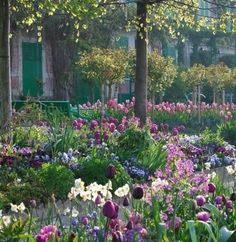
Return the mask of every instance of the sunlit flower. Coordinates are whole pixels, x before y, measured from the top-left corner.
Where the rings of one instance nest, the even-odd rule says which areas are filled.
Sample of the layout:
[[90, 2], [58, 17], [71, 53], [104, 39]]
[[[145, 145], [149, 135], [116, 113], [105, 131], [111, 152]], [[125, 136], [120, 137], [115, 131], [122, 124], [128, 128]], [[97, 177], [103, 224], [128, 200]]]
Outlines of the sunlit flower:
[[130, 190], [130, 189], [128, 184], [123, 185], [125, 186], [119, 188], [115, 191], [115, 195], [119, 197], [122, 197], [127, 196]]
[[18, 206], [14, 204], [10, 203], [11, 207], [11, 211], [17, 213], [18, 213]]
[[77, 209], [74, 207], [73, 207], [71, 216], [74, 217], [78, 217], [79, 213]]

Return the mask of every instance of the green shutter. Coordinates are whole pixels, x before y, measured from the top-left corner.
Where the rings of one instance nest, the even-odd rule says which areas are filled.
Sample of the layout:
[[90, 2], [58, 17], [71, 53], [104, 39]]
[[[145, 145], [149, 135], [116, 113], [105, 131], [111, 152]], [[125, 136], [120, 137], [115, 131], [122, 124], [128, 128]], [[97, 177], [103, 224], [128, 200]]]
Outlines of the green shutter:
[[42, 45], [39, 43], [33, 43], [23, 42], [22, 45], [22, 53], [23, 59], [22, 63], [23, 69], [23, 95], [26, 96], [32, 96], [34, 97], [39, 96], [43, 94], [43, 85], [42, 64]]

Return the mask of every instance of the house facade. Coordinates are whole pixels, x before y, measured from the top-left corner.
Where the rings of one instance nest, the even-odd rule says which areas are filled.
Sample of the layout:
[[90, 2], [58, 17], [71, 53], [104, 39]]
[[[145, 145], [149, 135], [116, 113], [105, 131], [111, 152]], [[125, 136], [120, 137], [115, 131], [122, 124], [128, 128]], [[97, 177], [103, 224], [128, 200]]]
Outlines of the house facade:
[[14, 34], [11, 40], [11, 71], [12, 91], [13, 99], [17, 99], [29, 96], [42, 98], [43, 99], [47, 99], [52, 98], [53, 94], [53, 81], [52, 58], [50, 45], [46, 42], [38, 43], [36, 38], [30, 36], [19, 32]]

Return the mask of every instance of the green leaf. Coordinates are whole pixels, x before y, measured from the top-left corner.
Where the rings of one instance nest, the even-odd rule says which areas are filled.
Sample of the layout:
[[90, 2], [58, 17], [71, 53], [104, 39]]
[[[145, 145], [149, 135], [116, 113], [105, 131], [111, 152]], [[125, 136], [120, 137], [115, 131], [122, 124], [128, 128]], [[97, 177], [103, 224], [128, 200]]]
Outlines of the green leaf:
[[217, 240], [214, 234], [210, 225], [206, 222], [202, 221], [198, 221], [198, 223], [203, 224], [207, 230], [209, 234], [210, 237], [208, 238], [211, 239], [215, 242], [217, 242]]
[[189, 229], [191, 240], [193, 242], [199, 242], [197, 240], [197, 236], [195, 228], [195, 221], [191, 220], [189, 220], [188, 222], [187, 220], [187, 225]]
[[228, 230], [225, 226], [220, 229], [220, 233], [219, 242], [227, 242], [229, 238], [230, 238], [233, 233], [233, 231]]
[[159, 223], [158, 227], [157, 231], [158, 229], [157, 233], [158, 237], [157, 238], [157, 242], [162, 241], [163, 237], [164, 236], [166, 232], [166, 228], [164, 223]]

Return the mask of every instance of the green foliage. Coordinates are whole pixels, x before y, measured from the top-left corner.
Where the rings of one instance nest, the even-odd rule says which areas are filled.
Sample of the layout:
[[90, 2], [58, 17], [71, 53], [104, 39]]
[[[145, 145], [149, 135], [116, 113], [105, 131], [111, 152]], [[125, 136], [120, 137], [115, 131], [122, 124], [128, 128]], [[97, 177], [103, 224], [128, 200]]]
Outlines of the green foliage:
[[231, 122], [226, 122], [218, 126], [218, 128], [217, 132], [222, 138], [223, 139], [229, 143], [233, 145], [236, 145], [236, 121], [229, 121]]
[[88, 81], [97, 82], [100, 84], [105, 84], [109, 85], [122, 83], [125, 76], [128, 64], [125, 51], [121, 49], [107, 49], [93, 48], [91, 52], [83, 53], [78, 64], [82, 68], [82, 72]]
[[37, 148], [39, 146], [48, 140], [48, 137], [49, 135], [46, 129], [42, 127], [39, 127], [35, 125], [34, 125], [30, 127], [16, 127], [13, 131], [13, 143], [19, 145], [20, 147], [29, 146]]
[[71, 147], [72, 149], [76, 147], [79, 141], [78, 136], [79, 138], [79, 136], [75, 129], [69, 124], [64, 124], [64, 126], [56, 126], [52, 128], [52, 132], [50, 136], [48, 136], [48, 141], [46, 147], [45, 145], [45, 150], [50, 153], [54, 155], [56, 155], [60, 152], [67, 152]]
[[148, 70], [148, 90], [150, 94], [152, 97], [157, 93], [161, 93], [171, 86], [177, 74], [177, 70], [175, 65], [173, 63], [173, 59], [169, 57], [164, 57], [160, 55], [157, 51], [152, 51], [148, 56], [148, 65], [149, 63]]
[[206, 78], [206, 71], [204, 66], [200, 64], [195, 64], [194, 66], [190, 68], [186, 71], [182, 72], [181, 75], [182, 79], [183, 79], [187, 86], [193, 88], [199, 85], [201, 85], [202, 81]]
[[74, 175], [72, 171], [70, 171], [67, 167], [54, 163], [56, 164], [51, 164], [47, 163], [49, 164], [43, 164], [42, 168], [39, 171], [38, 175], [43, 188], [44, 188], [44, 193], [48, 195], [45, 197], [50, 197], [53, 193], [57, 199], [66, 199], [68, 193], [73, 185], [74, 181]]
[[90, 158], [86, 158], [81, 161], [81, 166], [76, 175], [79, 179], [80, 178], [88, 185], [94, 182], [96, 182], [99, 184], [105, 184], [108, 182], [108, 178], [107, 178], [105, 173], [107, 168], [110, 164], [113, 164], [116, 168], [116, 174], [114, 178], [112, 179], [113, 189], [114, 190], [126, 184], [131, 182], [131, 178], [130, 177], [124, 169], [122, 165], [120, 163], [116, 162], [117, 163], [112, 163], [107, 159], [105, 158], [91, 157]]
[[135, 157], [139, 154], [145, 151], [154, 141], [151, 136], [149, 132], [145, 129], [141, 129], [137, 127], [133, 126], [130, 126], [129, 128], [125, 130], [125, 132], [121, 134], [118, 138], [117, 143], [117, 154], [124, 160], [131, 157]]
[[211, 144], [222, 145], [224, 141], [219, 135], [218, 133], [213, 132], [209, 129], [208, 128], [204, 130], [201, 135], [201, 143], [204, 145]]
[[166, 155], [167, 157], [166, 150], [162, 147], [166, 144], [165, 143], [164, 141], [160, 141], [152, 144], [146, 149], [140, 153], [139, 152], [138, 159], [138, 164], [142, 165], [140, 166], [146, 169], [150, 172], [153, 173], [158, 169], [162, 168], [166, 163]]
[[3, 221], [0, 221], [1, 230], [0, 231], [0, 241], [5, 242], [19, 242], [24, 240], [25, 241], [31, 239], [33, 239], [33, 235], [26, 232], [29, 222], [29, 218], [28, 217], [26, 218], [19, 218], [14, 220], [9, 218], [11, 223], [6, 225]]

